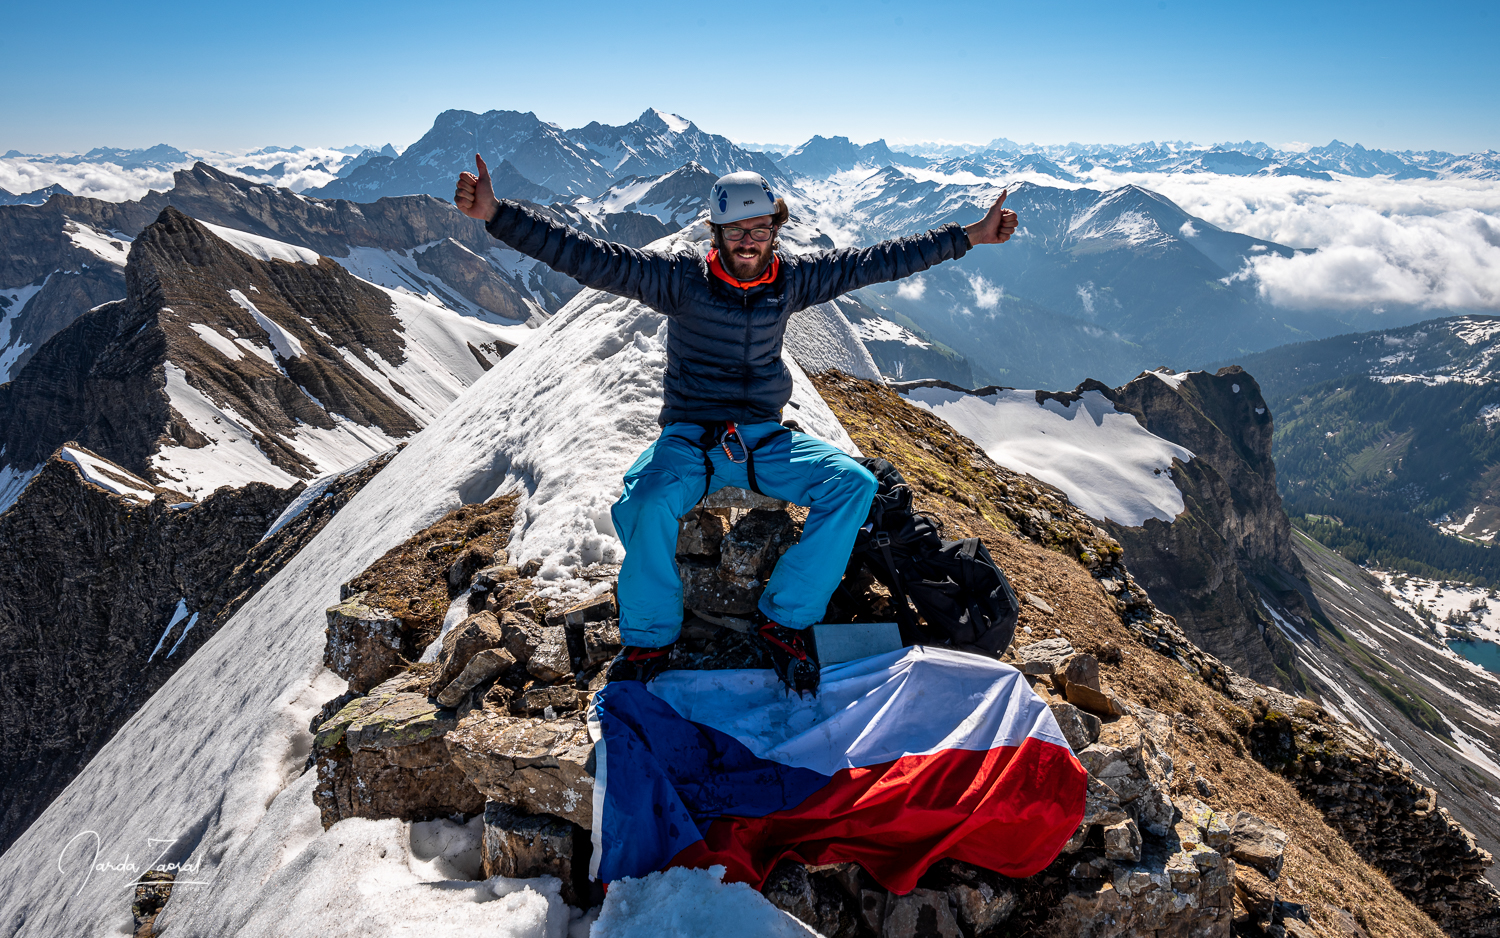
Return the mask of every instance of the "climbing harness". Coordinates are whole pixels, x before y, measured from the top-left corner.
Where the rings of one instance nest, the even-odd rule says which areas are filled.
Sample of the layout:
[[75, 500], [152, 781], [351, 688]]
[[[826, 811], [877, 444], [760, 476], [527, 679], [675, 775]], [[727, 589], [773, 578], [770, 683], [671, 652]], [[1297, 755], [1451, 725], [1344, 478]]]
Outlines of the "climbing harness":
[[[766, 435], [753, 446], [748, 445], [738, 430], [733, 420], [698, 424], [705, 429], [697, 444], [703, 454], [705, 473], [704, 499], [710, 494], [714, 469], [711, 453], [716, 447], [721, 448], [732, 464], [745, 465], [749, 489], [757, 494], [764, 495], [757, 484], [754, 463], [754, 453], [768, 443], [792, 431], [790, 427], [782, 426]], [[731, 437], [743, 456], [736, 460], [734, 452], [730, 447]]]

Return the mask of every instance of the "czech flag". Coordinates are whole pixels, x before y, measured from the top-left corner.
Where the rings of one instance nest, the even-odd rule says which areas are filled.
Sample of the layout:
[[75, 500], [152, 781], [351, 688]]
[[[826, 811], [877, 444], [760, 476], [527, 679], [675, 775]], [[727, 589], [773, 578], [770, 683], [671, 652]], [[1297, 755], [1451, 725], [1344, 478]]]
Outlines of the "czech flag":
[[591, 876], [606, 883], [674, 866], [724, 865], [727, 879], [761, 887], [780, 858], [811, 865], [856, 862], [892, 893], [907, 894], [930, 865], [948, 857], [1017, 878], [1036, 874], [1052, 861], [1082, 821], [1087, 778], [1049, 710], [1014, 667], [982, 657], [933, 647], [916, 646], [824, 668], [816, 699], [789, 694], [768, 670], [668, 671], [649, 684], [615, 681], [596, 694], [588, 714], [596, 761]]

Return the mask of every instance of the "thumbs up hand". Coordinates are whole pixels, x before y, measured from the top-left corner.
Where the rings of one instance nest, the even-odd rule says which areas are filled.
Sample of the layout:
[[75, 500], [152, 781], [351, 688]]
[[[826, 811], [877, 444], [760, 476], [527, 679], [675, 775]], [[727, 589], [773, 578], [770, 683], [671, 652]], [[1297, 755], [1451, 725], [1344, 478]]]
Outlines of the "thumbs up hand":
[[477, 175], [467, 172], [461, 173], [457, 181], [454, 198], [455, 203], [462, 213], [470, 217], [486, 222], [493, 218], [498, 207], [498, 201], [494, 195], [489, 172], [486, 163], [480, 155], [475, 155]]
[[1001, 194], [982, 220], [965, 227], [972, 245], [995, 243], [1005, 243], [1014, 233], [1018, 224], [1018, 217], [1014, 211], [1003, 208], [1009, 190], [1002, 190]]

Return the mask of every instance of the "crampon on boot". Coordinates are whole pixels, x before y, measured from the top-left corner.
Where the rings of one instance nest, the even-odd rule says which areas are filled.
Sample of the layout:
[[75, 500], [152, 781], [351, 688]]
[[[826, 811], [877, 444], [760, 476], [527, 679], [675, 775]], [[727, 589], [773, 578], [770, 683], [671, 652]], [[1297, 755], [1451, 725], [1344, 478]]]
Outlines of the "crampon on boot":
[[667, 669], [671, 654], [673, 643], [657, 648], [638, 646], [624, 646], [610, 664], [606, 673], [606, 681], [610, 682], [631, 680], [646, 683], [652, 680]]
[[820, 670], [814, 651], [807, 641], [803, 631], [789, 628], [773, 622], [767, 622], [759, 626], [758, 634], [768, 647], [776, 674], [789, 691], [794, 691], [801, 695], [808, 693], [816, 695], [820, 680]]

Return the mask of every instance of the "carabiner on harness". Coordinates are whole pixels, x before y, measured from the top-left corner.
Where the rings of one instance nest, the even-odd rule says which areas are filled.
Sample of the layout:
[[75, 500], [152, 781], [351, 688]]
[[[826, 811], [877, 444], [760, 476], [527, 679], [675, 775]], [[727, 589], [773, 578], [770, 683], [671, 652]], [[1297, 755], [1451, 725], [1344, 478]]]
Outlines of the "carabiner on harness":
[[[738, 432], [735, 423], [731, 421], [725, 421], [725, 428], [720, 432], [719, 439], [720, 445], [730, 462], [736, 464], [743, 464], [750, 459], [750, 449]], [[738, 443], [742, 451], [743, 459], [735, 460], [728, 443], [730, 437], [734, 438]]]

